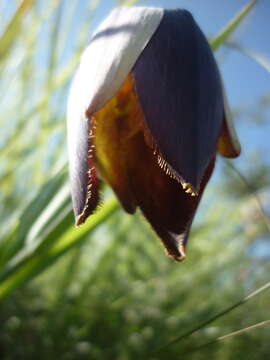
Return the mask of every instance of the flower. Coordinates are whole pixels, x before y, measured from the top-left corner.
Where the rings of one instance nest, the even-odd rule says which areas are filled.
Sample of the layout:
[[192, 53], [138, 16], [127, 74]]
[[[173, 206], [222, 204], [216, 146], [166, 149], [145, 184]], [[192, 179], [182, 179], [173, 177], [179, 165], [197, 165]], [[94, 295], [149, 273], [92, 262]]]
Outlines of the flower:
[[99, 200], [98, 190], [100, 179], [104, 179], [113, 189], [124, 209], [131, 214], [139, 207], [162, 241], [169, 256], [179, 261], [185, 259], [185, 250], [190, 227], [204, 189], [213, 171], [217, 151], [227, 157], [239, 156], [240, 148], [227, 105], [220, 75], [213, 55], [205, 37], [189, 12], [185, 10], [165, 10], [160, 8], [142, 7], [119, 7], [113, 10], [93, 35], [92, 40], [82, 56], [80, 64], [72, 83], [68, 104], [68, 139], [71, 189], [74, 211], [77, 225], [81, 225], [97, 207]]

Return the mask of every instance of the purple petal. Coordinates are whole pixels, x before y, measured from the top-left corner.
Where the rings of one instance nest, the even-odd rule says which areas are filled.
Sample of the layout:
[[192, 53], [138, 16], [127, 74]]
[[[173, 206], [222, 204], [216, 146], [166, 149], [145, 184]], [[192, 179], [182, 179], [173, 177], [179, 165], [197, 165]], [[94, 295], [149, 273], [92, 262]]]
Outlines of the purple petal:
[[216, 151], [217, 142], [223, 120], [223, 102], [222, 87], [219, 72], [213, 55], [207, 41], [190, 13], [184, 10], [166, 10], [162, 20], [157, 30], [136, 63], [133, 70], [137, 94], [145, 117], [145, 122], [162, 156], [170, 166], [173, 173], [181, 182], [191, 183], [198, 192], [203, 175], [212, 158]]

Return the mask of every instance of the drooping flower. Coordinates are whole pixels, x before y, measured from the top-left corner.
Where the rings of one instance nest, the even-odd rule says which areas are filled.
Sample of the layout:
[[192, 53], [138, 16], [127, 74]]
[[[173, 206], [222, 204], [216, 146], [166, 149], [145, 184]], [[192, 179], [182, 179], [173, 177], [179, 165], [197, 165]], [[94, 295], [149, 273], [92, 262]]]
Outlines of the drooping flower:
[[92, 40], [82, 56], [79, 67], [72, 83], [68, 105], [68, 139], [71, 189], [74, 211], [77, 225], [82, 224], [97, 207], [99, 200], [98, 187], [101, 178], [111, 186], [123, 207], [130, 214], [139, 208], [162, 241], [169, 255], [177, 260], [183, 260], [188, 236], [194, 215], [205, 187], [212, 173], [217, 152], [227, 157], [239, 156], [240, 148], [227, 105], [220, 75], [213, 55], [205, 37], [189, 12], [185, 10], [169, 10], [147, 7], [120, 7], [113, 10], [93, 35]]

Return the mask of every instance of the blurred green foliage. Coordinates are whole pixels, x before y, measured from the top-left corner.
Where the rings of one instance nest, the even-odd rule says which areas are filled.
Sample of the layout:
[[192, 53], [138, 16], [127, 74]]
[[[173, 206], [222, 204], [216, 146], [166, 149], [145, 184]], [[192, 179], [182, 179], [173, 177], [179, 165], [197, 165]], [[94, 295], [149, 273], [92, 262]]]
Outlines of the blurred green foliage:
[[[3, 18], [0, 42], [1, 101], [0, 176], [1, 187], [0, 200], [0, 347], [1, 359], [177, 359], [266, 359], [270, 357], [269, 328], [263, 327], [203, 348], [195, 352], [197, 347], [220, 336], [270, 318], [269, 313], [269, 295], [267, 291], [256, 294], [231, 311], [193, 332], [198, 327], [269, 281], [269, 260], [254, 254], [254, 247], [260, 238], [269, 236], [268, 216], [260, 207], [261, 193], [269, 183], [268, 173], [263, 163], [252, 171], [247, 183], [227, 169], [225, 180], [208, 188], [201, 206], [203, 220], [199, 215], [191, 235], [188, 260], [178, 265], [165, 257], [153, 232], [138, 213], [132, 217], [123, 213], [107, 188], [104, 192], [104, 206], [80, 229], [74, 228], [67, 179], [65, 124], [65, 104], [69, 83], [82, 51], [89, 39], [89, 24], [99, 1], [84, 2], [84, 9], [81, 1], [23, 1], [5, 2], [7, 18]], [[253, 5], [252, 1], [212, 42], [214, 49], [221, 45]], [[80, 26], [74, 26], [74, 14], [80, 14]], [[173, 339], [189, 332], [193, 333], [172, 344]]]

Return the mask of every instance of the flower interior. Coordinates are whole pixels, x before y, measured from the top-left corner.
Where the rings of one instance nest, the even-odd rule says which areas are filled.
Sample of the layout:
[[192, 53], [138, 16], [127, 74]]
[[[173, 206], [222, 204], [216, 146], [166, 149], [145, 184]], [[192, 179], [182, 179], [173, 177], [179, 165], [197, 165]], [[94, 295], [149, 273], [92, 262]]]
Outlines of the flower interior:
[[100, 110], [94, 114], [87, 114], [89, 127], [89, 154], [88, 191], [83, 211], [77, 218], [77, 225], [82, 224], [89, 214], [88, 206], [92, 206], [92, 200], [96, 204], [98, 198], [97, 179], [97, 173], [111, 186], [125, 210], [131, 214], [139, 207], [165, 245], [168, 255], [179, 261], [184, 259], [186, 242], [192, 220], [204, 188], [212, 172], [214, 164], [214, 158], [210, 163], [204, 176], [198, 194], [191, 185], [176, 177], [172, 172], [169, 164], [164, 160], [145, 123], [144, 116], [136, 94], [134, 79], [131, 72], [115, 96]]

